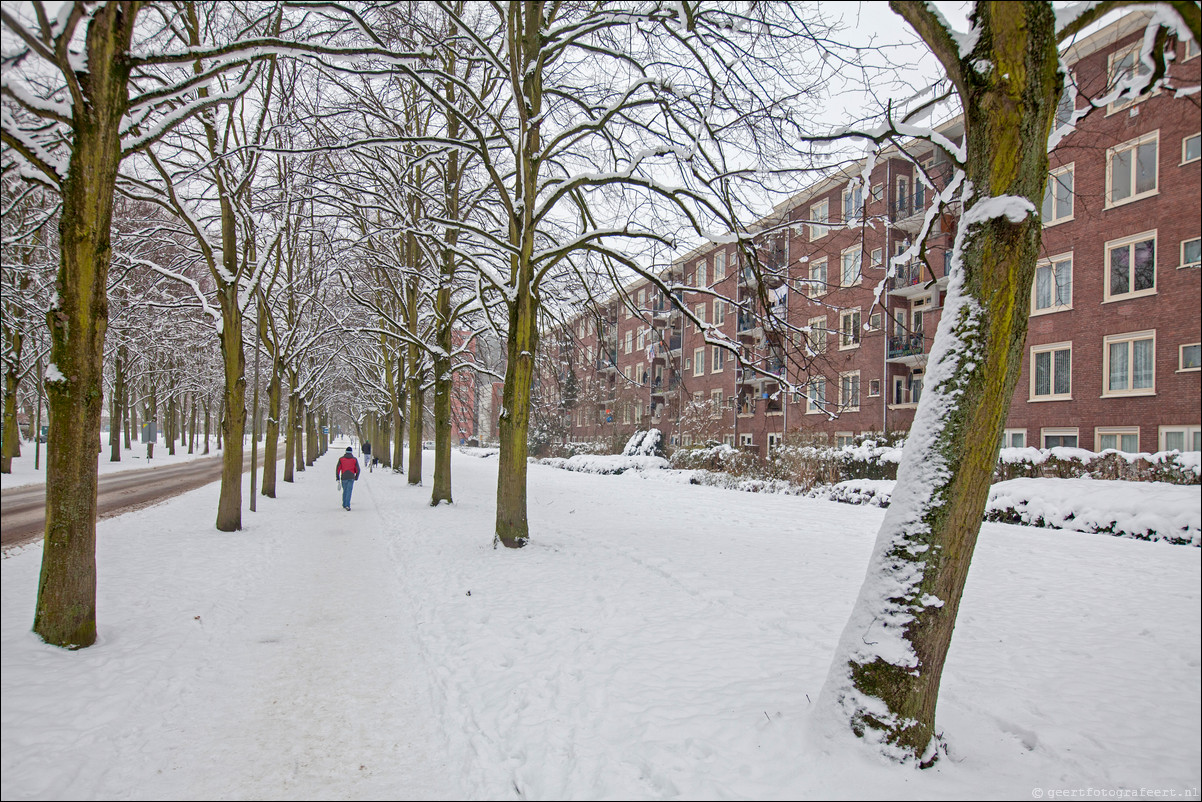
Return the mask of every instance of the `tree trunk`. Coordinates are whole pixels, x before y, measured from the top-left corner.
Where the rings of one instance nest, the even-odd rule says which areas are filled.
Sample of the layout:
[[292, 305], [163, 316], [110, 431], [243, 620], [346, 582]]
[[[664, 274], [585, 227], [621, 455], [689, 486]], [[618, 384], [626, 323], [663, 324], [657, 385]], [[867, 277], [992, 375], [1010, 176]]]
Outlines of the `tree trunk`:
[[529, 534], [527, 515], [527, 444], [534, 362], [538, 339], [537, 322], [537, 299], [529, 292], [519, 292], [515, 307], [511, 313], [508, 331], [508, 361], [503, 392], [503, 408], [500, 414], [498, 432], [500, 444], [496, 523], [496, 537], [506, 548], [521, 548], [528, 542]]
[[204, 415], [203, 422], [204, 441], [203, 454], [207, 455], [210, 451], [211, 421], [210, 410], [210, 403], [207, 396], [203, 402], [203, 409]]
[[176, 441], [175, 430], [177, 421], [176, 408], [178, 403], [174, 394], [168, 399], [168, 401], [164, 424], [164, 439], [168, 451], [168, 455], [175, 456]]
[[290, 391], [288, 398], [288, 420], [285, 430], [285, 452], [283, 481], [289, 483], [294, 482], [294, 472], [296, 445], [296, 411], [297, 403], [296, 396]]
[[305, 469], [305, 425], [306, 403], [303, 397], [298, 394], [296, 401], [296, 412], [292, 424], [295, 428], [295, 471], [302, 473]]
[[19, 344], [22, 338], [18, 331], [12, 333], [12, 343], [18, 343], [14, 350], [15, 355], [5, 372], [5, 384], [3, 410], [3, 444], [0, 450], [0, 473], [12, 473], [12, 459], [20, 456], [20, 433], [17, 418], [17, 407]]
[[266, 423], [263, 473], [261, 494], [270, 498], [276, 498], [276, 486], [279, 428], [281, 400], [281, 381], [282, 365], [273, 358], [272, 371], [268, 387], [268, 415]]
[[114, 384], [112, 393], [110, 413], [110, 462], [121, 462], [122, 402], [125, 392], [124, 364], [122, 358], [122, 350], [118, 349], [114, 356]]
[[[892, 3], [893, 7], [910, 21], [954, 75], [966, 111], [967, 177], [975, 191], [967, 200], [949, 270], [949, 293], [927, 371], [927, 384], [905, 450], [892, 503], [880, 530], [866, 579], [842, 638], [823, 693], [820, 709], [838, 725], [879, 744], [889, 756], [926, 765], [937, 756], [935, 712], [940, 679], [997, 459], [1000, 436], [1022, 363], [1030, 294], [1043, 225], [1039, 215], [1048, 170], [1047, 143], [1062, 84], [1054, 16], [1049, 3], [978, 3], [974, 16], [981, 35], [973, 52], [962, 59], [951, 39], [928, 35], [939, 24], [922, 3]], [[989, 71], [977, 72], [978, 64], [990, 64]]]
[[[410, 486], [420, 486], [422, 482], [422, 439], [424, 392], [421, 388], [421, 381], [419, 376], [411, 376], [407, 382], [408, 387], [407, 394], [409, 405], [409, 417], [408, 421], [409, 435], [409, 447], [407, 481]], [[411, 346], [410, 353], [412, 359], [414, 350]], [[411, 364], [416, 364], [415, 358]]]
[[440, 351], [433, 360], [435, 377], [434, 386], [434, 407], [435, 449], [433, 479], [433, 487], [430, 505], [435, 506], [441, 503], [453, 503], [451, 481], [451, 360], [445, 355], [450, 353], [450, 329], [449, 325], [442, 328], [437, 336]]
[[96, 639], [96, 583], [95, 532], [98, 469], [94, 446], [98, 442], [103, 400], [103, 351], [108, 319], [107, 280], [111, 256], [111, 224], [115, 180], [121, 156], [121, 122], [128, 103], [128, 53], [139, 2], [106, 4], [97, 8], [87, 27], [85, 45], [89, 70], [81, 84], [86, 94], [84, 103], [72, 105], [74, 139], [61, 192], [60, 237], [60, 266], [56, 282], [57, 301], [46, 313], [51, 342], [50, 380], [46, 383], [51, 424], [48, 442], [44, 547], [33, 630], [47, 643], [68, 648], [89, 647]]
[[[391, 451], [393, 455], [394, 471], [399, 472], [403, 470], [403, 456], [405, 444], [406, 413], [407, 395], [404, 381], [398, 381], [396, 391], [395, 411], [392, 423]], [[398, 365], [398, 376], [404, 376], [404, 363], [403, 358]], [[389, 441], [382, 441], [386, 451], [388, 450]]]

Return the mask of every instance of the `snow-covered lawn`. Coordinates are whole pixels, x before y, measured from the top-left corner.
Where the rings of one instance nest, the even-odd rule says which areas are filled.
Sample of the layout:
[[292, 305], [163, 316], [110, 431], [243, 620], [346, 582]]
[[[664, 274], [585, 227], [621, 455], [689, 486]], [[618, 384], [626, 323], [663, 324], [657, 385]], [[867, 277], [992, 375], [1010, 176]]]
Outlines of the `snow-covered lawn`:
[[99, 525], [99, 643], [76, 653], [44, 646], [31, 632], [41, 547], [9, 552], [2, 562], [2, 798], [563, 799], [1030, 798], [1066, 789], [1197, 791], [1202, 777], [1202, 563], [1199, 548], [991, 523], [983, 527], [943, 682], [938, 720], [951, 754], [925, 773], [887, 765], [859, 751], [810, 741], [807, 721], [863, 575], [883, 510], [791, 496], [752, 494], [675, 482], [660, 471], [601, 476], [530, 466], [531, 545], [517, 553], [491, 547], [497, 460], [454, 455], [455, 506], [428, 507], [429, 488], [408, 488], [402, 476], [376, 470], [356, 487], [350, 514], [341, 509], [332, 475], [337, 448], [245, 518], [242, 533], [219, 533], [210, 527], [216, 484]]
[[[210, 451], [208, 455], [203, 454], [203, 438], [198, 438], [193, 454], [188, 454], [186, 445], [181, 447], [177, 442], [174, 456], [170, 455], [162, 439], [155, 445], [153, 459], [146, 460], [146, 445], [134, 443], [131, 449], [122, 449], [121, 462], [110, 462], [108, 433], [101, 433], [102, 448], [97, 457], [99, 472], [104, 474], [176, 464], [210, 456], [220, 456], [221, 452], [216, 449], [216, 436], [210, 437]], [[0, 489], [4, 489], [45, 482], [46, 458], [46, 444], [42, 443], [37, 468], [35, 469], [35, 443], [31, 441], [21, 441], [21, 456], [13, 460], [11, 474], [0, 474]], [[246, 448], [249, 454], [249, 441]]]

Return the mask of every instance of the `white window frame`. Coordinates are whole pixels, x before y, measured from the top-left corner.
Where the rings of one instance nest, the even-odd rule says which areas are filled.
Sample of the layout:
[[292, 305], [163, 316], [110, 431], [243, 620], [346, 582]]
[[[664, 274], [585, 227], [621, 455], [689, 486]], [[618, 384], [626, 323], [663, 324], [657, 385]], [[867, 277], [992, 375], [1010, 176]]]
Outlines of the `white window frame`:
[[[861, 403], [860, 370], [840, 372], [838, 389], [839, 401], [839, 407], [841, 412], [859, 412]], [[853, 404], [849, 398], [845, 397], [845, 387], [848, 379], [855, 379], [855, 396]]]
[[[861, 347], [862, 333], [860, 330], [862, 320], [860, 307], [850, 308], [840, 311], [839, 340], [839, 350], [849, 350]], [[847, 334], [848, 330], [845, 324], [845, 320], [849, 318], [854, 318], [855, 323], [851, 330], [854, 334], [853, 341], [847, 342]]]
[[829, 225], [829, 199], [824, 199], [813, 204], [809, 208], [809, 237], [811, 241], [815, 241], [827, 235], [831, 229]]
[[732, 433], [728, 434], [723, 434], [723, 443], [733, 448], [735, 444], [735, 435]]
[[[1044, 344], [1031, 346], [1029, 350], [1029, 366], [1030, 380], [1028, 402], [1037, 402], [1072, 400], [1072, 382], [1073, 344], [1071, 340], [1057, 343]], [[1051, 353], [1049, 366], [1050, 374], [1049, 388], [1051, 392], [1041, 395], [1036, 395], [1036, 364], [1037, 354]], [[1066, 350], [1069, 352], [1069, 364], [1068, 391], [1061, 393], [1056, 393], [1055, 352]]]
[[701, 287], [708, 286], [707, 263], [705, 259], [701, 259], [696, 266], [696, 286]]
[[[1002, 443], [1002, 448], [1019, 448], [1026, 447], [1026, 428], [1007, 428], [1003, 430]], [[1012, 445], [1015, 436], [1021, 437], [1023, 445], [1019, 446]]]
[[754, 446], [754, 433], [739, 433], [739, 442], [740, 446]]
[[[1050, 206], [1051, 215], [1043, 214], [1043, 227], [1048, 227], [1072, 221], [1075, 214], [1075, 161], [1049, 172], [1045, 190], [1044, 207]], [[1059, 216], [1056, 213], [1058, 206], [1054, 192], [1054, 187], [1065, 185], [1061, 178], [1064, 174], [1068, 176], [1068, 209], [1067, 214]]]
[[834, 435], [835, 448], [842, 448], [845, 446], [853, 446], [855, 436], [853, 432], [847, 431], [842, 432], [835, 432]]
[[824, 354], [829, 346], [829, 332], [827, 326], [827, 317], [824, 315], [819, 317], [810, 318], [807, 323], [809, 330], [806, 337], [811, 349], [816, 354]]
[[[862, 247], [858, 245], [842, 251], [840, 255], [840, 287], [846, 287], [858, 286], [863, 276], [863, 258]], [[851, 263], [854, 268], [854, 273], [849, 283], [848, 270], [848, 260], [851, 256]]]
[[[1123, 453], [1140, 453], [1139, 445], [1140, 431], [1139, 426], [1104, 426], [1095, 428], [1095, 440], [1094, 449], [1095, 453], [1100, 453], [1104, 450], [1101, 439], [1105, 436], [1112, 436], [1116, 438], [1116, 445], [1110, 448]], [[1136, 443], [1134, 450], [1130, 450], [1121, 448], [1122, 442], [1121, 437], [1128, 437], [1134, 435]]]
[[873, 248], [870, 253], [870, 267], [879, 268], [883, 266], [883, 248]]
[[770, 450], [783, 444], [784, 436], [780, 433], [770, 432], [766, 434], [767, 440], [767, 448]]
[[[1074, 307], [1072, 303], [1073, 285], [1073, 253], [1069, 252], [1038, 261], [1031, 294], [1030, 317], [1070, 310]], [[1053, 301], [1048, 307], [1038, 307], [1038, 283], [1040, 271], [1050, 268], [1053, 287]], [[1067, 303], [1056, 303], [1060, 300], [1058, 291], [1059, 283], [1060, 266], [1066, 263], [1069, 282]]]
[[647, 330], [641, 327], [638, 332], [637, 342], [638, 350], [637, 348], [638, 353], [644, 353], [646, 346]]
[[713, 258], [713, 281], [715, 285], [725, 279], [726, 253], [723, 249], [714, 253]]
[[[819, 297], [826, 294], [829, 290], [829, 266], [828, 259], [823, 258], [812, 261], [809, 266], [809, 280], [810, 292], [806, 293], [807, 297]], [[820, 272], [821, 278], [817, 277]]]
[[1170, 434], [1174, 434], [1178, 433], [1182, 434], [1184, 448], [1179, 449], [1184, 452], [1195, 451], [1192, 447], [1192, 442], [1202, 429], [1198, 424], [1191, 425], [1160, 425], [1158, 431], [1158, 451], [1169, 451], [1166, 441], [1166, 436]]
[[1202, 371], [1202, 366], [1185, 367], [1185, 348], [1198, 348], [1202, 349], [1202, 343], [1195, 342], [1193, 343], [1184, 343], [1179, 346], [1179, 353], [1178, 368], [1177, 372], [1197, 372]]
[[[1196, 132], [1182, 138], [1182, 152], [1181, 165], [1189, 164], [1202, 159], [1202, 132]], [[1200, 147], [1199, 150], [1199, 155], [1192, 158], [1188, 158], [1187, 153], [1189, 140], [1199, 140]]]
[[632, 352], [633, 336], [633, 330], [629, 330], [625, 333], [624, 342], [624, 354], [628, 355]]
[[[805, 389], [806, 414], [821, 414], [825, 412], [826, 400], [826, 382], [825, 377], [817, 376], [819, 377], [812, 377], [806, 382]], [[821, 393], [814, 392], [821, 388]]]
[[724, 369], [725, 355], [725, 350], [722, 346], [714, 345], [711, 348], [711, 367], [710, 374], [722, 373]]
[[[863, 215], [864, 205], [864, 188], [862, 184], [858, 183], [853, 186], [846, 187], [843, 191], [841, 197], [843, 216], [844, 222], [849, 222], [860, 219]], [[856, 200], [860, 201], [857, 206]]]
[[704, 302], [694, 305], [694, 314], [696, 318], [696, 322], [694, 324], [694, 330], [698, 332], [702, 331], [706, 320], [706, 304]]
[[704, 375], [705, 371], [704, 365], [705, 361], [705, 347], [702, 346], [694, 349], [693, 360], [693, 377], [700, 377]]
[[[1159, 250], [1158, 231], [1154, 229], [1131, 236], [1106, 242], [1104, 248], [1103, 303], [1127, 300], [1156, 294]], [[1118, 294], [1111, 294], [1111, 252], [1123, 248], [1129, 248], [1129, 287], [1134, 287], [1135, 280], [1134, 247], [1137, 243], [1151, 240], [1153, 248], [1152, 280], [1152, 287], [1138, 290], [1134, 289]]]
[[1187, 262], [1186, 251], [1186, 245], [1190, 243], [1198, 243], [1202, 246], [1202, 238], [1197, 237], [1181, 240], [1179, 247], [1180, 257], [1178, 268], [1196, 268], [1202, 266], [1202, 249], [1200, 249], [1200, 259]]
[[1065, 436], [1071, 436], [1077, 439], [1077, 447], [1080, 448], [1080, 439], [1078, 427], [1045, 427], [1040, 430], [1040, 448], [1049, 448], [1045, 445], [1047, 437], [1052, 436], [1064, 437]]
[[715, 326], [722, 326], [725, 322], [725, 313], [726, 309], [724, 300], [719, 299], [714, 299], [712, 306], [712, 321]]
[[880, 396], [881, 392], [881, 379], [870, 379], [868, 385], [868, 397], [871, 398]]
[[[1130, 203], [1159, 194], [1159, 161], [1160, 157], [1159, 138], [1159, 129], [1158, 129], [1107, 149], [1106, 161], [1105, 208], [1112, 208]], [[1113, 174], [1114, 160], [1117, 155], [1128, 150], [1137, 151], [1138, 147], [1150, 142], [1156, 142], [1156, 172], [1155, 183], [1152, 189], [1139, 192], [1136, 186], [1136, 176], [1138, 159], [1136, 151], [1131, 161], [1131, 195], [1117, 200], [1113, 199]]]
[[[1129, 55], [1134, 55], [1131, 69], [1145, 72], [1149, 71], [1140, 58], [1142, 42], [1137, 42], [1109, 53], [1107, 68], [1107, 93], [1112, 92], [1118, 85], [1118, 77], [1115, 72], [1115, 62]], [[1146, 95], [1133, 100], [1129, 99], [1110, 103], [1107, 107], [1107, 115], [1126, 109], [1146, 99]]]
[[[1156, 395], [1156, 330], [1145, 330], [1143, 331], [1106, 335], [1103, 339], [1102, 368], [1102, 398]], [[1134, 342], [1150, 340], [1152, 344], [1152, 354], [1151, 363], [1152, 371], [1151, 386], [1144, 388], [1133, 388], [1134, 378]], [[1127, 359], [1128, 368], [1126, 389], [1110, 390], [1110, 358], [1111, 346], [1123, 342], [1129, 343]]]

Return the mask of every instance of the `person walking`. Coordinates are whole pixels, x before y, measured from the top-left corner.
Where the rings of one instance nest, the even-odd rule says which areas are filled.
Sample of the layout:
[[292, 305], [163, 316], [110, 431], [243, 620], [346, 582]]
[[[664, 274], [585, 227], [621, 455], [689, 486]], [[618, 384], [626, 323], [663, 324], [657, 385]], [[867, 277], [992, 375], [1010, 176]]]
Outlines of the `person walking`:
[[348, 446], [345, 452], [339, 459], [336, 466], [336, 476], [342, 488], [342, 497], [343, 509], [350, 511], [350, 502], [355, 480], [359, 477], [360, 471], [359, 463], [353, 453], [353, 447]]
[[363, 439], [361, 447], [361, 452], [365, 466], [368, 466], [371, 471], [373, 467], [371, 442], [366, 439]]

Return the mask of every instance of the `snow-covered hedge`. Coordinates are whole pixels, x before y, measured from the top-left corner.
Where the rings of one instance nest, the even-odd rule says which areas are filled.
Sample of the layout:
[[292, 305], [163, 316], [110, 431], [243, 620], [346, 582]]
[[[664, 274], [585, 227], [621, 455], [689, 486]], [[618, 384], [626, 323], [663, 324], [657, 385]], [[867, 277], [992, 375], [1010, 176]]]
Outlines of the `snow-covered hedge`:
[[[1202, 487], [1160, 482], [1136, 482], [1124, 480], [1080, 478], [1019, 478], [992, 485], [984, 520], [1093, 533], [1105, 533], [1126, 538], [1202, 546]], [[855, 504], [870, 504], [887, 508], [896, 482], [890, 481], [852, 480], [810, 491], [809, 497]]]
[[1173, 451], [1152, 453], [1127, 453], [1111, 449], [1098, 453], [1076, 448], [1057, 447], [1050, 449], [1022, 448], [1001, 448], [995, 482], [1021, 478], [1080, 478], [1111, 479], [1178, 484], [1199, 484], [1202, 480], [1202, 453]]
[[566, 458], [546, 458], [533, 461], [537, 463], [571, 471], [598, 474], [621, 474], [628, 470], [656, 470], [668, 467], [668, 461], [661, 457], [641, 455], [589, 455], [584, 454]]

